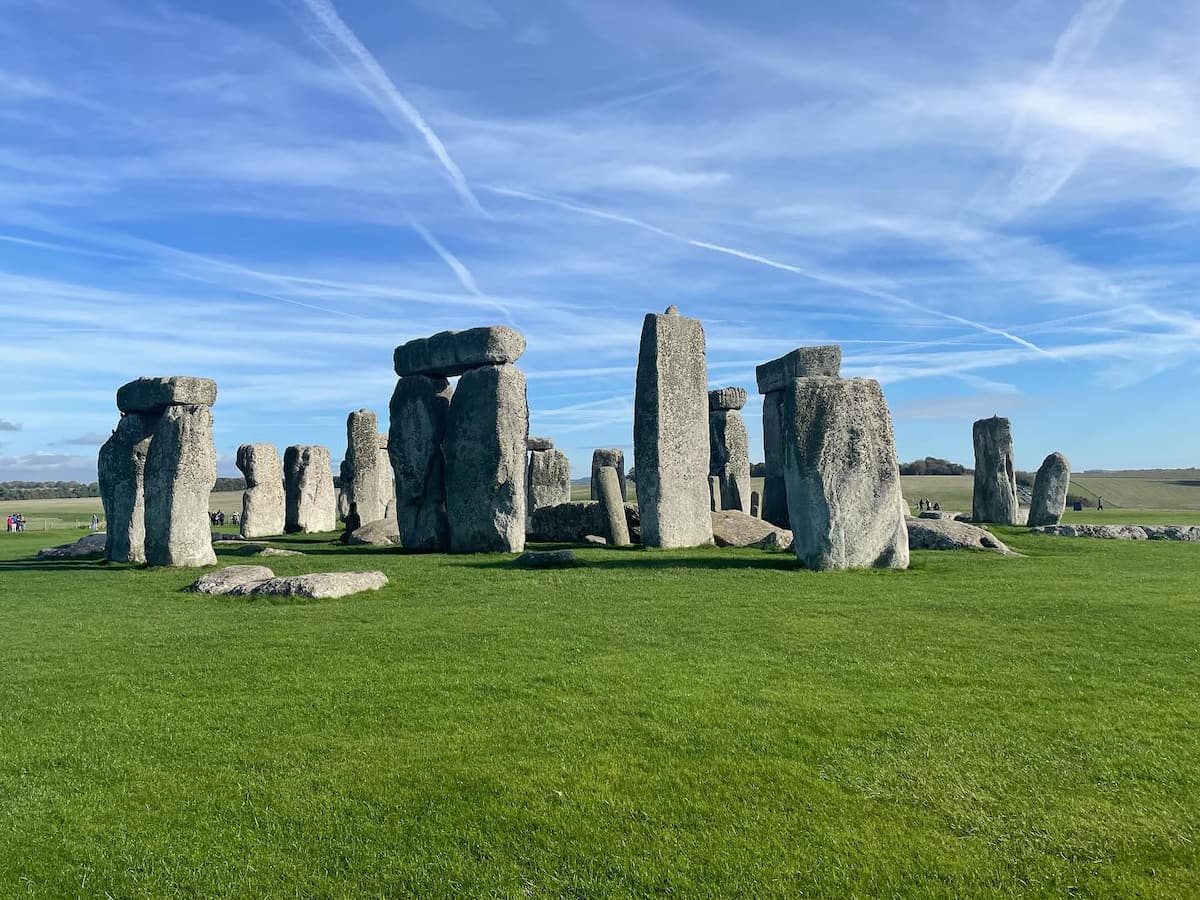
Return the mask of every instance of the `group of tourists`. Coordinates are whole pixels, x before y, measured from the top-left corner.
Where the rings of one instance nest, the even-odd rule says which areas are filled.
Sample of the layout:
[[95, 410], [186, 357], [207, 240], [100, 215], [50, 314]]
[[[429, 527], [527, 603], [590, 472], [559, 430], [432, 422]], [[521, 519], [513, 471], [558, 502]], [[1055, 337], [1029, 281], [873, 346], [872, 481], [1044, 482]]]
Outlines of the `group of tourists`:
[[940, 503], [927, 498], [921, 498], [918, 505], [920, 511], [941, 511]]
[[6, 528], [7, 532], [21, 532], [25, 531], [26, 525], [26, 518], [21, 514], [15, 513], [9, 515], [6, 520]]
[[[219, 510], [218, 511], [209, 513], [211, 526], [224, 526], [226, 523], [226, 516], [223, 511]], [[231, 524], [235, 526], [240, 525], [239, 516], [236, 512], [231, 515]]]

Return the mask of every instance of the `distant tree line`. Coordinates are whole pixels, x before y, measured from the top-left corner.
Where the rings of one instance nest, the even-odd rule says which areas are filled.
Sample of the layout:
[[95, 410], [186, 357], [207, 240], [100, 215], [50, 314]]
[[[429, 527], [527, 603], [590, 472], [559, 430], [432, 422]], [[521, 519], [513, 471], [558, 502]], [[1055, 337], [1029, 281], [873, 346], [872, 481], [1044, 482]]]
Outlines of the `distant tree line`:
[[246, 487], [245, 479], [241, 477], [218, 477], [213, 490], [215, 492], [243, 491]]
[[931, 475], [960, 475], [973, 474], [973, 470], [941, 458], [925, 457], [926, 458], [906, 463], [900, 465], [900, 474], [912, 476]]
[[99, 497], [98, 482], [82, 483], [75, 481], [45, 481], [41, 482], [23, 481], [0, 482], [0, 500], [68, 499], [78, 497]]

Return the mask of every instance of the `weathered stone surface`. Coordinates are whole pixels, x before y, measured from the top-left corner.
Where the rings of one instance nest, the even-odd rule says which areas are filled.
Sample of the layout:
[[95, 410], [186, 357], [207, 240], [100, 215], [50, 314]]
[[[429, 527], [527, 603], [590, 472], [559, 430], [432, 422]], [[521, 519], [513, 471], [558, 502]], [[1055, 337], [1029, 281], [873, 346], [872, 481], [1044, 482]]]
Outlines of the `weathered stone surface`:
[[765, 537], [749, 546], [755, 549], [767, 551], [791, 551], [794, 542], [792, 531], [784, 529], [776, 529]]
[[1036, 475], [1027, 521], [1028, 526], [1058, 525], [1061, 520], [1065, 508], [1071, 473], [1070, 463], [1062, 453], [1054, 452], [1046, 457]]
[[710, 412], [721, 410], [741, 410], [747, 402], [747, 391], [741, 387], [725, 387], [708, 391]]
[[378, 590], [387, 585], [389, 579], [381, 572], [375, 571], [318, 573], [274, 578], [255, 584], [248, 584], [233, 589], [230, 594], [236, 596], [267, 597], [297, 597], [309, 599], [330, 599], [343, 597], [371, 590]]
[[582, 541], [583, 543], [597, 545], [607, 545], [608, 543], [607, 538], [597, 535], [585, 535]]
[[750, 510], [750, 515], [761, 519], [761, 494], [757, 491], [751, 491]]
[[784, 464], [794, 552], [803, 567], [820, 570], [848, 568], [907, 568], [909, 561], [908, 535], [891, 419], [880, 385], [875, 380], [808, 377], [794, 380], [784, 395]]
[[527, 516], [531, 517], [534, 510], [544, 507], [569, 502], [571, 498], [570, 470], [569, 460], [565, 453], [552, 449], [532, 451], [529, 456], [526, 480], [527, 499], [526, 504]]
[[171, 405], [213, 406], [217, 396], [217, 385], [212, 379], [184, 376], [165, 377], [143, 377], [128, 383], [118, 389], [116, 401], [119, 410], [124, 413], [160, 413]]
[[553, 441], [550, 437], [535, 436], [531, 436], [526, 439], [526, 449], [530, 451], [546, 451], [554, 449]]
[[720, 503], [716, 508], [750, 513], [751, 485], [748, 434], [740, 413], [735, 409], [719, 409], [709, 413], [710, 441], [709, 475], [718, 478]]
[[976, 526], [949, 519], [931, 519], [922, 517], [914, 518], [906, 519], [910, 550], [965, 550], [969, 549], [994, 551], [1006, 555], [1017, 556], [1004, 543], [987, 531]]
[[128, 414], [121, 418], [114, 432], [100, 449], [98, 457], [98, 483], [105, 515], [107, 543], [104, 557], [110, 561], [140, 563], [145, 561], [144, 538], [144, 472], [146, 458], [157, 417], [148, 415]]
[[606, 527], [605, 533], [611, 546], [628, 546], [630, 541], [619, 477], [617, 469], [606, 465], [599, 471], [600, 503], [605, 517]]
[[[751, 516], [738, 510], [722, 510], [711, 512], [712, 525], [715, 543], [722, 547], [745, 547], [756, 546], [773, 534], [787, 534], [783, 529], [779, 529], [763, 520]], [[789, 534], [788, 543], [790, 547], [791, 538]]]
[[246, 478], [247, 488], [244, 492], [239, 531], [242, 538], [253, 538], [283, 534], [285, 519], [285, 501], [282, 463], [274, 445], [266, 443], [242, 444], [237, 450], [236, 465]]
[[346, 427], [347, 433], [347, 447], [343, 472], [342, 489], [351, 508], [357, 512], [360, 523], [365, 524], [385, 518], [389, 497], [390, 478], [386, 475], [391, 466], [385, 455], [381, 455], [379, 448], [378, 424], [376, 414], [364, 408], [348, 414]]
[[722, 508], [721, 495], [721, 486], [720, 479], [715, 476], [708, 476], [709, 492], [710, 510], [719, 512]]
[[519, 552], [524, 548], [526, 527], [525, 469], [527, 464], [525, 442], [529, 428], [525, 378], [521, 371], [510, 364], [472, 369], [461, 377], [450, 405], [445, 441], [447, 510], [452, 553]]
[[918, 518], [933, 520], [942, 520], [965, 521], [970, 517], [960, 518], [964, 514], [954, 511], [948, 511], [927, 510], [919, 512]]
[[712, 543], [709, 489], [707, 479], [709, 460], [708, 402], [704, 332], [700, 321], [688, 317], [650, 314], [644, 319], [637, 372], [634, 417], [634, 451], [643, 544], [653, 547], [680, 548]]
[[779, 527], [790, 527], [784, 467], [783, 434], [783, 393], [777, 391], [765, 395], [763, 401], [763, 427], [765, 472], [760, 512], [763, 519]]
[[275, 577], [274, 572], [268, 567], [256, 565], [235, 565], [204, 574], [193, 583], [190, 590], [200, 593], [221, 595], [230, 593], [237, 588], [257, 586]]
[[365, 524], [345, 537], [346, 543], [354, 545], [372, 545], [381, 546], [399, 544], [401, 539], [397, 524], [394, 519], [381, 519]]
[[804, 347], [796, 349], [779, 358], [764, 363], [756, 367], [756, 378], [759, 394], [766, 394], [788, 390], [793, 379], [801, 377], [825, 376], [835, 377], [840, 374], [842, 352], [839, 345], [825, 345], [827, 346]]
[[991, 523], [1009, 525], [1017, 524], [1019, 509], [1010, 419], [999, 417], [977, 420], [973, 426], [975, 458], [974, 489], [971, 519], [977, 523]]
[[1097, 524], [1073, 524], [1033, 527], [1032, 533], [1054, 536], [1071, 537], [1086, 537], [1113, 540], [1154, 540], [1192, 542], [1200, 542], [1200, 526], [1109, 525]]
[[286, 448], [284, 457], [285, 507], [285, 533], [320, 533], [334, 531], [337, 527], [336, 493], [333, 484], [329, 448], [322, 446], [297, 445]]
[[339, 471], [337, 493], [337, 517], [339, 521], [345, 521], [350, 514], [350, 504], [349, 487], [352, 476], [349, 460], [344, 457], [339, 465]]
[[452, 390], [447, 379], [439, 377], [410, 376], [399, 379], [390, 402], [389, 451], [394, 478], [396, 501], [395, 509], [402, 545], [408, 550], [432, 552], [449, 550], [449, 528], [446, 506], [446, 466], [444, 446]]
[[[607, 518], [599, 501], [575, 501], [538, 509], [532, 514], [529, 535], [532, 541], [554, 543], [581, 543], [590, 535], [604, 535], [608, 533]], [[624, 507], [627, 526], [632, 541], [640, 528], [637, 505], [626, 503]]]
[[572, 549], [559, 549], [547, 551], [529, 551], [522, 554], [513, 562], [516, 566], [526, 568], [554, 568], [575, 566], [580, 563]]
[[600, 499], [599, 472], [605, 466], [613, 467], [618, 473], [622, 500], [626, 502], [629, 498], [626, 477], [624, 452], [618, 448], [600, 448], [594, 450], [591, 467], [590, 490], [590, 498], [595, 501]]
[[103, 555], [106, 548], [106, 534], [102, 532], [95, 532], [82, 537], [76, 541], [40, 550], [37, 555], [37, 559], [71, 559]]
[[145, 555], [147, 563], [157, 566], [196, 567], [216, 564], [216, 557], [212, 547], [209, 513], [209, 496], [216, 482], [216, 451], [213, 439], [211, 409], [206, 406], [169, 406], [157, 421], [146, 457], [144, 478], [145, 486]]
[[268, 547], [264, 547], [253, 555], [264, 557], [284, 557], [306, 555], [301, 551], [291, 550], [287, 549]]
[[516, 330], [507, 326], [489, 326], [460, 331], [444, 331], [427, 338], [410, 341], [396, 348], [394, 354], [394, 366], [396, 374], [403, 377], [413, 375], [448, 377], [458, 376], [474, 368], [515, 363], [525, 351], [526, 339]]

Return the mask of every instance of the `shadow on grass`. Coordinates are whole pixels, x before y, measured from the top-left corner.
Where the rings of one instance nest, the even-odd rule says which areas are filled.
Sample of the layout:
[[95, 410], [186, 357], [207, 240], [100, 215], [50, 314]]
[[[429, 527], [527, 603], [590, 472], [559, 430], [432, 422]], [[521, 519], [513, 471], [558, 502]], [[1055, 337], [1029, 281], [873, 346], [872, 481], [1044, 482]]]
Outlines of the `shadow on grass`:
[[[793, 554], [724, 555], [723, 550], [699, 551], [685, 557], [666, 552], [644, 550], [640, 547], [618, 548], [602, 548], [590, 545], [556, 544], [537, 545], [536, 550], [565, 549], [584, 550], [585, 554], [578, 557], [574, 566], [563, 566], [562, 569], [584, 569], [608, 571], [632, 570], [655, 571], [680, 570], [768, 570], [793, 571], [801, 568]], [[499, 559], [478, 557], [463, 558], [463, 564], [472, 568], [491, 570], [534, 571], [554, 571], [555, 567], [543, 567], [519, 564], [518, 559], [507, 556]], [[602, 551], [605, 555], [596, 559], [585, 551]], [[621, 558], [612, 558], [609, 554], [619, 554]]]

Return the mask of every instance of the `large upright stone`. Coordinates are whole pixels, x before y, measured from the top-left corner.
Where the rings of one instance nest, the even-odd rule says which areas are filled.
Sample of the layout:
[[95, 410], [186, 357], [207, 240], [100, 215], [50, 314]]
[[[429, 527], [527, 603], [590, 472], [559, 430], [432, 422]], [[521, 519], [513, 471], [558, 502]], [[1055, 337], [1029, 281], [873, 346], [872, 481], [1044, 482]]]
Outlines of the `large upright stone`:
[[1070, 481], [1071, 471], [1069, 462], [1063, 454], [1055, 452], [1047, 456], [1036, 474], [1027, 523], [1030, 527], [1056, 525], [1060, 523], [1065, 508]]
[[216, 402], [217, 386], [212, 379], [184, 376], [143, 377], [123, 385], [117, 392], [117, 406], [122, 413], [162, 413], [168, 406], [179, 405], [212, 406]]
[[568, 457], [561, 451], [555, 449], [533, 450], [529, 455], [527, 475], [527, 516], [532, 517], [534, 511], [540, 508], [569, 502], [571, 498], [570, 469]]
[[820, 570], [852, 568], [907, 568], [909, 561], [908, 536], [891, 418], [879, 384], [875, 380], [828, 377], [806, 377], [793, 380], [790, 390], [783, 392], [784, 436], [784, 465], [794, 551], [803, 567]]
[[525, 338], [516, 330], [507, 326], [488, 326], [456, 332], [448, 331], [407, 342], [394, 350], [394, 366], [396, 374], [402, 377], [416, 375], [443, 377], [454, 377], [478, 367], [515, 363], [522, 355], [526, 346]]
[[377, 451], [378, 461], [376, 471], [378, 482], [378, 492], [384, 499], [384, 518], [391, 520], [396, 519], [396, 499], [395, 480], [388, 449], [388, 435], [381, 432], [378, 436], [379, 442], [379, 447]]
[[111, 561], [141, 563], [145, 561], [144, 498], [144, 473], [146, 457], [157, 416], [128, 414], [121, 418], [112, 435], [98, 451], [98, 480], [106, 521], [105, 558]]
[[244, 492], [239, 534], [244, 538], [275, 536], [283, 533], [285, 524], [285, 499], [282, 464], [275, 445], [267, 443], [250, 443], [241, 445], [237, 450], [236, 465], [245, 477], [247, 488]]
[[628, 500], [628, 493], [625, 468], [625, 459], [623, 451], [619, 448], [600, 448], [594, 450], [591, 466], [590, 489], [589, 495], [592, 500], [600, 500], [599, 471], [606, 466], [615, 468], [618, 474], [621, 494], [623, 502]]
[[145, 470], [145, 554], [147, 563], [158, 566], [198, 567], [215, 564], [209, 516], [209, 498], [217, 477], [216, 451], [212, 431], [213, 420], [209, 406], [169, 406], [156, 423], [146, 458]]
[[349, 484], [342, 482], [348, 503], [355, 506], [360, 522], [364, 524], [385, 519], [389, 499], [386, 472], [381, 466], [388, 464], [380, 452], [377, 416], [366, 408], [349, 413], [347, 420], [347, 439], [346, 464], [343, 476], [349, 475]]
[[452, 390], [446, 378], [414, 375], [401, 378], [395, 388], [389, 406], [390, 425], [388, 447], [394, 478], [396, 502], [396, 515], [402, 546], [409, 550], [428, 551], [444, 551], [449, 549], [449, 530], [446, 505], [446, 474], [444, 444]]
[[676, 548], [712, 544], [713, 538], [708, 484], [709, 448], [708, 403], [704, 331], [700, 321], [670, 313], [663, 315], [647, 314], [642, 331], [636, 383], [634, 418], [635, 465], [643, 544], [650, 547]]
[[624, 500], [620, 493], [620, 483], [617, 470], [612, 467], [606, 466], [599, 471], [600, 503], [605, 516], [607, 528], [606, 533], [610, 546], [629, 546], [630, 540], [624, 505]]
[[512, 365], [494, 365], [470, 370], [460, 378], [449, 409], [445, 442], [447, 509], [452, 553], [519, 552], [524, 548], [526, 523], [525, 473], [528, 418], [525, 376]]
[[[747, 431], [739, 410], [745, 401], [745, 390], [738, 388], [726, 388], [719, 391], [710, 392], [710, 410], [709, 416], [710, 446], [709, 475], [719, 480], [719, 504], [715, 507], [724, 510], [739, 510], [748, 514], [750, 510], [750, 464]], [[731, 401], [724, 395], [740, 390], [740, 404], [736, 406], [726, 405], [714, 405], [714, 394], [717, 401], [736, 402], [736, 397]]]
[[972, 521], [976, 523], [990, 523], [1008, 525], [1018, 524], [1019, 507], [1010, 419], [995, 416], [975, 421], [973, 428], [975, 463]]
[[286, 448], [284, 459], [284, 475], [286, 506], [285, 533], [319, 533], [335, 531], [337, 527], [337, 499], [332, 477], [330, 453], [328, 447], [299, 445]]
[[841, 359], [842, 353], [839, 345], [818, 346], [798, 348], [774, 360], [769, 361], [756, 367], [756, 380], [760, 394], [789, 390], [791, 383], [795, 378], [817, 376], [837, 377], [840, 373]]

